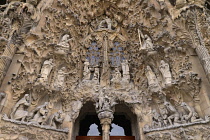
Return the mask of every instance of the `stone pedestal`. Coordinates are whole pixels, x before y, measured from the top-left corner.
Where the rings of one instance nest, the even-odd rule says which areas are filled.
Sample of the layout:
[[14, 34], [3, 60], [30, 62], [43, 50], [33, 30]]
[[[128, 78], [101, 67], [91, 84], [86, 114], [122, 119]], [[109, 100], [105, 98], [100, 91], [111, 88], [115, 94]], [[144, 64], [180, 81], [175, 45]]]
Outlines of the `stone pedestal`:
[[110, 127], [112, 120], [113, 119], [107, 118], [103, 118], [105, 119], [101, 119], [100, 122], [102, 126], [103, 135], [102, 136], [102, 140], [110, 140], [110, 133], [109, 135], [110, 131]]

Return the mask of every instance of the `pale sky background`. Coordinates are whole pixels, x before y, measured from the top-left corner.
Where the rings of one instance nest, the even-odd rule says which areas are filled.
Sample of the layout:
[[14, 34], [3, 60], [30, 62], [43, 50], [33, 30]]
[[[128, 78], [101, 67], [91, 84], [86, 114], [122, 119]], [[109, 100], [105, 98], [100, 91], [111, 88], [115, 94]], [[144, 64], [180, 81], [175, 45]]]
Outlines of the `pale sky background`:
[[[125, 136], [124, 131], [125, 130], [121, 127], [115, 124], [112, 124], [112, 128], [113, 127], [111, 132], [110, 133], [111, 136]], [[96, 124], [92, 124], [90, 127], [90, 129], [87, 135], [88, 136], [99, 136], [99, 132]]]

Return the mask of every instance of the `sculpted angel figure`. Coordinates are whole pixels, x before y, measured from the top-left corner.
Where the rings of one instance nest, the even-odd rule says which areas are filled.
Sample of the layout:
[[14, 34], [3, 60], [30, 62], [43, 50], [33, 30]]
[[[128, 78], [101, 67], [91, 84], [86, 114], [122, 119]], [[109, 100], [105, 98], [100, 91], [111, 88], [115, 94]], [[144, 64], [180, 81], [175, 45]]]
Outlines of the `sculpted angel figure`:
[[87, 58], [84, 63], [83, 77], [84, 80], [90, 80], [90, 77], [91, 73], [89, 68], [90, 64]]
[[146, 71], [146, 75], [148, 82], [149, 87], [152, 92], [156, 92], [160, 91], [160, 88], [158, 80], [155, 74], [152, 70], [150, 66], [147, 66]]
[[155, 50], [154, 49], [154, 46], [152, 42], [152, 39], [146, 34], [147, 35], [143, 35], [143, 33], [139, 30], [138, 29], [139, 34], [140, 48], [140, 50], [151, 51]]
[[58, 70], [55, 81], [54, 82], [54, 86], [55, 88], [59, 88], [63, 87], [65, 80], [66, 75], [70, 73], [66, 73], [65, 70], [67, 68], [63, 67], [59, 70]]
[[161, 60], [161, 65], [159, 66], [159, 70], [160, 70], [164, 79], [165, 83], [166, 86], [170, 86], [172, 83], [172, 76], [170, 70], [169, 64], [167, 63], [163, 60]]
[[130, 75], [128, 61], [127, 60], [123, 60], [123, 62], [121, 63], [123, 75], [123, 80], [128, 81], [129, 83], [130, 79]]
[[43, 82], [47, 82], [48, 78], [49, 75], [53, 67], [53, 59], [48, 59], [50, 60], [45, 60], [42, 67], [40, 75], [39, 81], [45, 83]]
[[30, 105], [31, 104], [30, 102], [30, 98], [29, 94], [25, 94], [25, 96], [17, 102], [13, 108], [13, 109], [10, 116], [11, 116], [11, 119], [22, 121], [26, 121], [26, 117], [28, 116], [28, 112], [27, 109]]

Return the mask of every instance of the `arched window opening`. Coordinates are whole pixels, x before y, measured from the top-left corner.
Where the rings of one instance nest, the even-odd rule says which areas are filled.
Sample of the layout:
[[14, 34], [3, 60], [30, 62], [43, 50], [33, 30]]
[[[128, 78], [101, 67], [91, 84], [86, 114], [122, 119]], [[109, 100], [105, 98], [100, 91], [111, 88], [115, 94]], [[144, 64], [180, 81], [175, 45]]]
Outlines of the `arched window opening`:
[[97, 66], [99, 65], [100, 59], [100, 49], [97, 44], [97, 42], [93, 41], [95, 42], [92, 42], [88, 49], [87, 55], [86, 59], [87, 58], [90, 63], [90, 64], [92, 67]]
[[111, 55], [110, 60], [111, 58], [110, 62], [111, 60], [111, 65], [112, 67], [116, 67], [120, 66], [122, 62], [124, 59], [123, 47], [122, 47], [120, 43], [116, 41], [117, 42], [114, 42], [113, 46], [110, 50], [110, 57]]

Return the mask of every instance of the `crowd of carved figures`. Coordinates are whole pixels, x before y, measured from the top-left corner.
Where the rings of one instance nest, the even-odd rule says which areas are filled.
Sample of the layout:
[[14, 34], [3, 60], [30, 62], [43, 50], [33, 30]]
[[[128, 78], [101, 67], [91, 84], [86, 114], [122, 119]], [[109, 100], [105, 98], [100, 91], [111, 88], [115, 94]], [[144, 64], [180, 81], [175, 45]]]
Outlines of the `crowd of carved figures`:
[[18, 101], [14, 106], [10, 115], [10, 119], [22, 122], [26, 122], [28, 125], [32, 124], [40, 126], [48, 126], [57, 129], [61, 129], [61, 126], [63, 122], [65, 116], [63, 112], [60, 110], [57, 112], [51, 115], [50, 116], [51, 112], [52, 106], [49, 102], [46, 102], [42, 105], [41, 105], [30, 111], [28, 111], [28, 109], [31, 105], [30, 95], [29, 94], [25, 94], [23, 98]]
[[[125, 103], [134, 113], [137, 117], [139, 122], [144, 122], [144, 115], [151, 117], [144, 127], [145, 132], [177, 126], [190, 125], [200, 123], [208, 123], [208, 117], [202, 117], [209, 113], [206, 99], [204, 98], [209, 96], [208, 89], [209, 82], [206, 78], [210, 79], [210, 57], [209, 53], [210, 47], [209, 39], [210, 25], [209, 1], [205, 0], [151, 0], [147, 1], [141, 0], [28, 0], [8, 0], [6, 5], [0, 5], [0, 85], [0, 113], [8, 115], [4, 120], [21, 124], [41, 126], [52, 128], [57, 131], [63, 129], [63, 121], [75, 122], [79, 115], [81, 109], [86, 102], [90, 101], [94, 103], [96, 112], [103, 126], [104, 132], [107, 136], [115, 109], [115, 105], [119, 103]], [[162, 103], [156, 102], [162, 96], [167, 97]], [[58, 108], [53, 108], [52, 104], [58, 104]], [[15, 65], [10, 69], [11, 64]], [[0, 131], [5, 129], [0, 127]], [[153, 108], [155, 104], [159, 105]]]
[[150, 131], [154, 129], [163, 128], [167, 128], [175, 126], [176, 127], [180, 126], [184, 124], [191, 124], [201, 122], [208, 122], [209, 120], [209, 118], [207, 116], [203, 119], [198, 116], [198, 114], [193, 107], [189, 106], [187, 103], [183, 102], [182, 102], [180, 106], [183, 108], [184, 112], [179, 112], [170, 102], [166, 101], [165, 101], [161, 107], [160, 106], [158, 110], [156, 109], [152, 110], [152, 122], [150, 126], [149, 125], [145, 125], [144, 130], [146, 132]]

